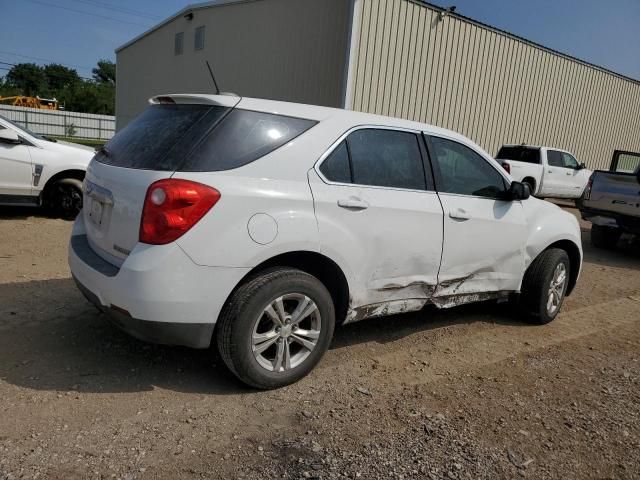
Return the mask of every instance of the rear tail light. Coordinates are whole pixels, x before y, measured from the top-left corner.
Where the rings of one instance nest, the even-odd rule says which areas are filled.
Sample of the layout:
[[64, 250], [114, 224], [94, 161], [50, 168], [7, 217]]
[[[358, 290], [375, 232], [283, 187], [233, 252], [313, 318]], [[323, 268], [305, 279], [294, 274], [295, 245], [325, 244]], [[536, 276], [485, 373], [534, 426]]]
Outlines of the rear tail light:
[[176, 179], [164, 179], [153, 183], [148, 189], [145, 198], [140, 228], [139, 240], [143, 243], [160, 245], [169, 243], [176, 240], [196, 224], [220, 199], [220, 192], [213, 188], [202, 184], [186, 180]]
[[505, 171], [510, 174], [510, 164], [506, 162], [504, 162], [501, 164]]
[[589, 179], [585, 188], [583, 195], [583, 199], [585, 200], [589, 200], [590, 198], [593, 182], [593, 174], [592, 174]]

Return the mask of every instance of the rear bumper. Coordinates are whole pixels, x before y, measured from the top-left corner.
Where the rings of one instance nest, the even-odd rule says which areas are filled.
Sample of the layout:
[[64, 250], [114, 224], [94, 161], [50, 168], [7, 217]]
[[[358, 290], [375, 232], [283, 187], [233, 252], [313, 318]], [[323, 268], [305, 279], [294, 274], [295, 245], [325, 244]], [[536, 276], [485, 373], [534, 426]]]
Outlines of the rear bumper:
[[119, 268], [110, 264], [97, 255], [89, 246], [80, 215], [73, 232], [69, 247], [69, 263], [72, 274], [79, 288], [88, 300], [108, 315], [113, 322], [133, 336], [149, 342], [200, 348], [208, 348], [214, 327], [221, 309], [232, 290], [250, 269], [243, 268], [206, 267], [197, 265], [175, 243], [161, 246], [137, 244]]
[[162, 322], [150, 321], [133, 318], [128, 312], [102, 305], [97, 296], [83, 285], [74, 277], [77, 286], [86, 298], [105, 314], [119, 328], [133, 337], [146, 342], [170, 345], [179, 345], [194, 348], [207, 348], [210, 344], [215, 324], [211, 323], [196, 323]]

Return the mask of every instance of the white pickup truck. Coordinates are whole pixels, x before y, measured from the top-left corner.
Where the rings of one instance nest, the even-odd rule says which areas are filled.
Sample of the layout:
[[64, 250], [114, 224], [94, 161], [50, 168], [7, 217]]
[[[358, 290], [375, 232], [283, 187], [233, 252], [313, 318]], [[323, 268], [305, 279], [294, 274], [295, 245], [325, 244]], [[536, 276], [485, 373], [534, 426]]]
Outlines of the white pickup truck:
[[58, 141], [32, 132], [16, 124], [4, 117], [0, 116], [0, 205], [44, 206], [63, 218], [74, 218], [82, 207], [82, 182], [88, 165], [95, 153], [94, 149], [86, 146]]
[[529, 185], [531, 194], [540, 197], [566, 198], [577, 199], [581, 197], [592, 172], [585, 167], [584, 163], [579, 163], [571, 153], [560, 149], [541, 146], [517, 145], [503, 145], [495, 158], [511, 176], [515, 180]]

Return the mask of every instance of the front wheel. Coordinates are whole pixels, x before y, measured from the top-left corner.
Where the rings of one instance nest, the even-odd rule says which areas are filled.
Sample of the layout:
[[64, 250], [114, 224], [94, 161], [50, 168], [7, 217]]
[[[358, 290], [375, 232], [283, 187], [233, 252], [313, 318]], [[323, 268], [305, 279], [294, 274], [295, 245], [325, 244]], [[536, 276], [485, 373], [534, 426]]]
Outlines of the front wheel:
[[265, 272], [243, 284], [232, 295], [220, 315], [216, 336], [219, 353], [228, 368], [243, 382], [253, 387], [264, 389], [278, 388], [295, 382], [309, 373], [320, 360], [328, 348], [332, 338], [335, 324], [335, 313], [332, 298], [324, 285], [315, 277], [299, 270], [290, 268], [276, 268]]
[[561, 309], [569, 282], [570, 270], [570, 261], [566, 251], [559, 249], [549, 249], [540, 254], [532, 263], [527, 270], [524, 277], [521, 290], [520, 304], [529, 322], [536, 324], [547, 324], [555, 318]]

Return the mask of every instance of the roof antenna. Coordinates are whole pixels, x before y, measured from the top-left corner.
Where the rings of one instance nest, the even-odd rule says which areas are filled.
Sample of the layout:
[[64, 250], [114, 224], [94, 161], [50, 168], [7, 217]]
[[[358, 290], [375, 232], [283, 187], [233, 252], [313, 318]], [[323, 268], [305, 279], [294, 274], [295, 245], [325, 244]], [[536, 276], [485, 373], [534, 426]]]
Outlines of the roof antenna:
[[206, 60], [206, 64], [208, 68], [209, 72], [215, 87], [217, 96], [219, 93], [220, 95], [220, 90], [217, 83], [211, 67], [208, 60]]

